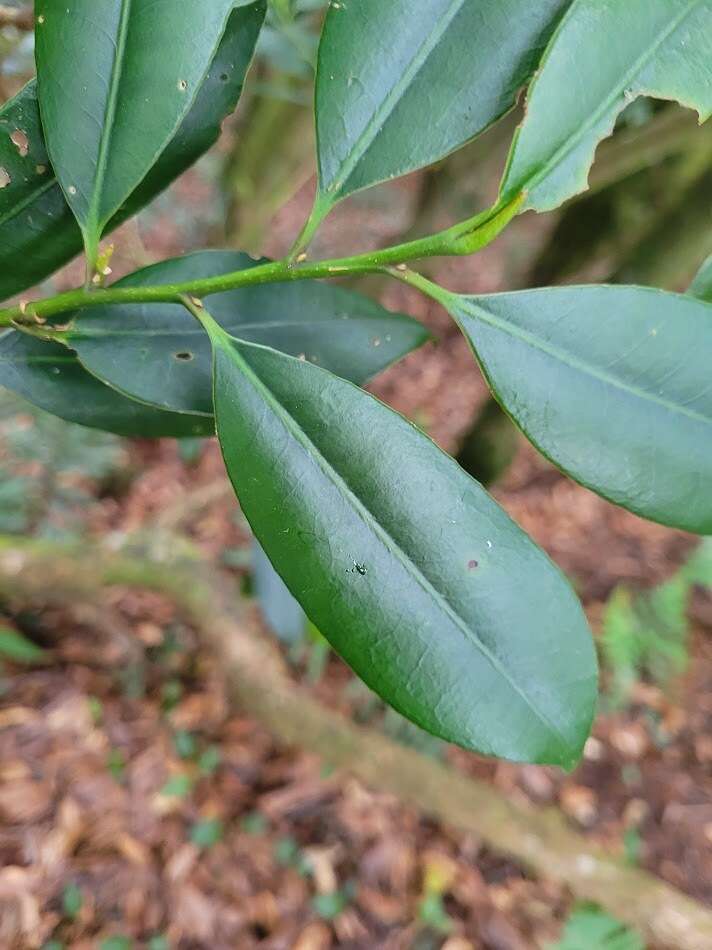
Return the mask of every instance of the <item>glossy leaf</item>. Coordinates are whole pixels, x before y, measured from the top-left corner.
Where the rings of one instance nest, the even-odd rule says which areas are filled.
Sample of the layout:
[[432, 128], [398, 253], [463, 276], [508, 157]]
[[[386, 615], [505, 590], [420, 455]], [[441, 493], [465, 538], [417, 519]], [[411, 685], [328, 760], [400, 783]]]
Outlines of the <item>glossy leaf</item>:
[[181, 437], [213, 434], [212, 421], [163, 411], [127, 398], [99, 381], [83, 368], [74, 354], [62, 345], [41, 341], [16, 331], [9, 331], [0, 336], [0, 384], [22, 396], [34, 405], [64, 420], [126, 436], [138, 436], [152, 438], [164, 436]]
[[613, 131], [615, 121], [624, 108], [641, 95], [674, 100], [698, 111], [703, 122], [712, 114], [712, 0], [575, 0], [553, 38], [528, 95], [526, 117], [516, 137], [502, 187], [502, 199], [506, 203], [522, 192], [528, 193], [524, 207], [542, 211], [552, 209], [587, 187], [588, 174], [598, 143]]
[[712, 534], [712, 377], [709, 366], [712, 349], [712, 306], [688, 297], [640, 287], [589, 286], [548, 289], [474, 297], [442, 297], [466, 334], [497, 398], [536, 446], [570, 476], [610, 500], [653, 521], [704, 534]]
[[367, 684], [402, 714], [434, 734], [481, 752], [518, 760], [572, 765], [579, 756], [591, 723], [596, 696], [596, 663], [592, 642], [581, 608], [563, 575], [475, 481], [416, 428], [365, 392], [320, 368], [262, 347], [237, 342], [208, 320], [214, 351], [216, 422], [226, 464], [244, 512], [268, 556], [314, 624]]
[[[267, 344], [296, 356], [301, 355], [361, 384], [428, 339], [424, 327], [404, 315], [391, 313], [365, 297], [323, 283], [306, 281], [289, 284], [248, 287], [208, 297], [210, 310], [228, 331], [250, 341]], [[102, 379], [136, 398], [175, 411], [212, 415], [211, 350], [205, 333], [180, 304], [146, 304], [84, 310], [69, 339], [86, 367]], [[131, 275], [120, 284], [138, 286], [190, 280], [248, 268], [258, 263], [244, 253], [207, 251], [160, 263]]]
[[[0, 166], [8, 172], [11, 181], [0, 193], [0, 299], [5, 299], [38, 283], [74, 257], [82, 248], [81, 232], [52, 171], [43, 136], [36, 94], [36, 83], [32, 81], [0, 110]], [[255, 2], [232, 13], [225, 33], [193, 106], [173, 138], [145, 178], [108, 225], [107, 232], [138, 212], [212, 146], [218, 138], [222, 120], [235, 109], [265, 14], [265, 2]], [[27, 154], [23, 156], [11, 137], [19, 131], [27, 140]]]
[[224, 32], [235, 0], [210, 0], [206, 3], [186, 3], [180, 0], [73, 0], [65, 4], [50, 0], [36, 0], [36, 52], [40, 108], [51, 161], [68, 202], [81, 227], [90, 257], [94, 253], [103, 229], [147, 175], [186, 117], [204, 80]]
[[695, 278], [689, 290], [690, 294], [708, 302], [712, 304], [712, 256], [710, 256], [702, 266]]
[[571, 0], [498, 0], [422, 0], [415, 9], [411, 0], [362, 0], [331, 5], [325, 22], [318, 58], [316, 105], [321, 203], [328, 206], [356, 191], [435, 162], [475, 137], [513, 106], [518, 92], [535, 68], [552, 30]]

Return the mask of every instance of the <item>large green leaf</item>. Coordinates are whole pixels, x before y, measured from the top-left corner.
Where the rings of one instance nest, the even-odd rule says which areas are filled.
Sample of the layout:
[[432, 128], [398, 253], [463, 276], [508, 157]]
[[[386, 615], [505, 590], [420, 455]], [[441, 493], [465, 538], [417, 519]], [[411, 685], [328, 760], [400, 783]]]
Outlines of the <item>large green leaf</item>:
[[575, 0], [551, 42], [528, 96], [526, 117], [516, 137], [502, 187], [502, 202], [511, 201], [518, 193], [528, 193], [524, 207], [542, 211], [552, 209], [587, 187], [588, 174], [598, 143], [612, 132], [618, 114], [640, 95], [675, 100], [699, 112], [702, 121], [712, 115], [712, 0]]
[[712, 372], [712, 306], [690, 297], [639, 287], [588, 286], [548, 289], [474, 297], [439, 295], [466, 333], [497, 398], [536, 446], [574, 479], [614, 502], [652, 520], [703, 534], [712, 534]]
[[[36, 94], [36, 83], [32, 81], [0, 110], [0, 166], [8, 172], [10, 183], [0, 191], [0, 300], [9, 297], [38, 283], [80, 252], [82, 245], [81, 233], [50, 166], [41, 126]], [[230, 17], [226, 31], [192, 108], [152, 169], [108, 225], [108, 231], [136, 213], [211, 147], [218, 138], [222, 121], [236, 106], [265, 14], [265, 0], [258, 0], [249, 6], [236, 9]], [[19, 132], [27, 139], [27, 155], [23, 156], [10, 137]]]
[[127, 398], [95, 378], [82, 367], [74, 353], [59, 344], [44, 342], [15, 331], [9, 331], [0, 336], [0, 384], [22, 396], [34, 405], [67, 421], [125, 436], [158, 437], [185, 437], [213, 434], [212, 420], [166, 412]]
[[712, 256], [710, 256], [702, 266], [695, 278], [688, 292], [705, 301], [712, 303]]
[[596, 698], [596, 659], [583, 611], [563, 575], [475, 481], [418, 429], [365, 392], [326, 371], [265, 347], [239, 343], [206, 317], [214, 348], [214, 379], [217, 428], [227, 466], [242, 507], [261, 545], [311, 620], [365, 682], [400, 712], [431, 733], [481, 752], [514, 759], [571, 766], [578, 758], [590, 726]]
[[36, 52], [40, 108], [51, 161], [67, 200], [81, 227], [89, 256], [93, 258], [103, 229], [146, 176], [187, 115], [206, 76], [233, 7], [246, 5], [232, 0], [212, 0], [202, 3], [187, 3], [181, 0], [71, 0], [66, 4], [50, 0], [36, 0]]
[[[391, 313], [367, 298], [324, 283], [308, 281], [290, 284], [247, 287], [209, 297], [211, 311], [228, 331], [246, 340], [263, 343], [315, 362], [361, 384], [429, 338], [426, 329], [405, 315]], [[149, 304], [95, 308], [82, 312], [69, 339], [84, 365], [94, 374], [132, 396], [161, 407], [182, 412], [212, 415], [211, 354], [208, 338], [182, 306], [173, 304]], [[259, 263], [245, 254], [226, 251], [207, 251], [164, 262], [132, 274], [119, 284], [137, 286], [187, 281], [252, 267]]]
[[324, 212], [347, 194], [435, 162], [475, 137], [513, 106], [519, 90], [533, 72], [554, 26], [571, 0], [498, 0], [421, 0], [415, 8], [411, 0], [362, 0], [331, 5], [325, 21], [318, 61], [316, 101], [320, 190], [319, 202]]

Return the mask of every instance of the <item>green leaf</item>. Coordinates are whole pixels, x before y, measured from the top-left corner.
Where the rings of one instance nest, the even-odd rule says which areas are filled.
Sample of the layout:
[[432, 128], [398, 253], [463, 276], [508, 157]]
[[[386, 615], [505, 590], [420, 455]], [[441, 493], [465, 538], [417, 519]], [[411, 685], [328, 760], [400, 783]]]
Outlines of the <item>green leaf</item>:
[[224, 827], [221, 821], [217, 819], [206, 819], [198, 821], [194, 824], [191, 830], [190, 837], [191, 842], [201, 849], [210, 849], [222, 839], [224, 831]]
[[67, 421], [125, 436], [158, 437], [184, 437], [198, 434], [208, 435], [214, 432], [212, 420], [163, 411], [128, 398], [101, 382], [84, 369], [73, 352], [61, 345], [42, 341], [16, 331], [8, 331], [0, 336], [0, 385], [20, 395], [36, 406]]
[[80, 914], [83, 904], [83, 895], [81, 890], [76, 883], [70, 882], [64, 889], [62, 897], [62, 905], [65, 916], [74, 921]]
[[696, 550], [691, 558], [682, 570], [683, 576], [687, 579], [690, 584], [696, 585], [712, 589], [712, 538], [705, 538], [702, 543]]
[[197, 740], [194, 734], [185, 730], [178, 730], [174, 737], [174, 744], [176, 752], [181, 759], [193, 759], [197, 751]]
[[712, 307], [690, 297], [639, 287], [588, 286], [547, 289], [473, 297], [442, 294], [438, 296], [462, 327], [498, 400], [541, 452], [575, 480], [608, 499], [648, 519], [698, 533], [712, 533], [712, 393], [709, 358], [712, 351]]
[[113, 936], [102, 941], [100, 945], [100, 950], [132, 950], [133, 946], [133, 942], [130, 938], [123, 936]]
[[553, 945], [549, 945], [550, 950], [645, 950], [645, 946], [641, 938], [633, 931], [595, 906], [583, 906], [574, 910], [566, 924], [562, 940]]
[[451, 933], [455, 925], [453, 918], [448, 914], [442, 894], [434, 893], [429, 893], [424, 896], [419, 905], [418, 910], [418, 917], [423, 924], [442, 934], [446, 934]]
[[[231, 333], [316, 362], [361, 384], [427, 340], [429, 334], [422, 326], [404, 315], [391, 313], [365, 297], [321, 282], [304, 281], [291, 284], [246, 287], [209, 297], [210, 307], [220, 324]], [[165, 409], [194, 414], [199, 418], [212, 415], [210, 344], [202, 329], [180, 304], [154, 304], [100, 307], [82, 312], [69, 339], [87, 370], [129, 395]], [[226, 251], [207, 251], [164, 262], [132, 274], [117, 284], [121, 286], [144, 286], [192, 280], [256, 266], [257, 262], [245, 254]]]
[[616, 706], [628, 701], [633, 685], [644, 676], [666, 689], [673, 677], [682, 674], [688, 662], [689, 625], [687, 615], [692, 583], [689, 570], [683, 569], [665, 583], [651, 590], [634, 595], [624, 587], [617, 588], [606, 605], [602, 622], [603, 634], [601, 642], [604, 659], [612, 674], [608, 690]]
[[[0, 192], [0, 299], [4, 299], [38, 283], [79, 253], [83, 245], [80, 230], [51, 169], [42, 132], [36, 94], [36, 83], [32, 81], [0, 110], [0, 166], [8, 168], [12, 182]], [[265, 2], [259, 1], [234, 10], [210, 68], [193, 105], [177, 132], [144, 180], [107, 226], [109, 231], [139, 211], [212, 146], [219, 137], [222, 120], [235, 109], [265, 14]], [[28, 154], [23, 159], [8, 137], [18, 129], [27, 136]], [[40, 174], [36, 170], [43, 167], [47, 170]], [[20, 165], [9, 165], [17, 159]]]
[[518, 92], [533, 72], [557, 21], [571, 0], [498, 0], [421, 0], [415, 11], [411, 0], [362, 0], [331, 5], [326, 18], [318, 57], [316, 104], [321, 216], [346, 195], [438, 161], [486, 129], [514, 105]]
[[212, 775], [220, 765], [222, 760], [222, 756], [219, 747], [215, 746], [208, 746], [200, 755], [197, 762], [198, 768], [201, 774], [207, 776]]
[[[74, 256], [81, 248], [81, 236], [75, 221], [51, 170], [42, 132], [36, 96], [36, 85], [33, 80], [0, 110], [0, 179], [6, 183], [0, 191], [0, 300], [28, 288]], [[13, 137], [25, 144], [20, 148], [13, 141]]]
[[345, 890], [340, 890], [335, 892], [318, 894], [311, 900], [311, 905], [316, 914], [322, 919], [331, 921], [335, 919], [346, 910], [349, 905], [351, 896], [349, 892]]
[[193, 790], [193, 781], [190, 776], [183, 774], [177, 774], [168, 779], [168, 780], [159, 793], [165, 797], [187, 798]]
[[712, 256], [710, 256], [702, 266], [695, 278], [689, 290], [690, 294], [708, 302], [712, 304]]
[[269, 823], [265, 816], [259, 812], [255, 811], [245, 816], [240, 823], [241, 830], [248, 834], [256, 836], [260, 836], [266, 833], [269, 828]]
[[644, 643], [640, 635], [640, 622], [635, 609], [634, 597], [631, 591], [621, 586], [614, 590], [605, 606], [602, 621], [601, 651], [604, 665], [611, 673], [610, 682], [607, 683], [607, 692], [612, 700], [615, 708], [620, 708], [628, 701], [632, 688], [638, 681], [642, 671], [644, 652]]
[[43, 662], [48, 656], [47, 652], [14, 630], [0, 625], [0, 657], [10, 660], [16, 663], [31, 664]]
[[187, 4], [179, 0], [74, 0], [71, 6], [48, 0], [36, 0], [36, 52], [40, 109], [51, 161], [68, 202], [81, 227], [90, 259], [94, 263], [98, 242], [105, 227], [148, 174], [167, 145], [174, 139], [203, 85], [234, 6], [247, 6], [234, 0], [213, 0], [208, 4]]
[[312, 621], [361, 678], [388, 703], [427, 731], [477, 751], [512, 759], [571, 766], [579, 756], [590, 727], [596, 696], [596, 658], [583, 612], [564, 576], [478, 485], [419, 430], [362, 390], [322, 369], [266, 348], [234, 341], [206, 316], [205, 323], [213, 342], [217, 428], [227, 467], [243, 510], [266, 553]]
[[623, 109], [641, 95], [673, 100], [698, 111], [703, 122], [712, 114], [712, 2], [707, 0], [575, 0], [554, 35], [528, 95], [526, 117], [515, 138], [502, 188], [502, 200], [505, 204], [523, 191], [528, 195], [522, 209], [549, 210], [587, 188], [588, 175], [598, 143], [612, 132], [616, 119]]

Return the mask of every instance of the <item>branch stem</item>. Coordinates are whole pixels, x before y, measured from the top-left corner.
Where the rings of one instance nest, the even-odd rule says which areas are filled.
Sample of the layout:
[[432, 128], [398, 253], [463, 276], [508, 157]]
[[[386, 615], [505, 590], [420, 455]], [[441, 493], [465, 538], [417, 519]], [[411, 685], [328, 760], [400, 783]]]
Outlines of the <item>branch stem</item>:
[[152, 303], [184, 303], [184, 298], [199, 298], [243, 287], [310, 279], [351, 277], [369, 274], [392, 274], [391, 268], [426, 257], [470, 254], [481, 249], [493, 241], [516, 214], [525, 198], [524, 194], [505, 206], [497, 206], [475, 217], [436, 234], [399, 245], [350, 257], [317, 262], [285, 260], [265, 263], [251, 268], [213, 277], [172, 284], [142, 287], [115, 286], [104, 289], [76, 289], [53, 297], [0, 310], [0, 327], [35, 323], [91, 307], [121, 304]]

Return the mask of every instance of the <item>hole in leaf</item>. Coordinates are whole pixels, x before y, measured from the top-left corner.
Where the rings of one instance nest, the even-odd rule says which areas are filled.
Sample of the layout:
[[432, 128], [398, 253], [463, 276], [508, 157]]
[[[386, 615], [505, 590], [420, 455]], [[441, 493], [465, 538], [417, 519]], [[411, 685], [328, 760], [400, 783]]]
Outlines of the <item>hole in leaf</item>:
[[182, 352], [175, 353], [174, 357], [177, 361], [186, 362], [190, 361], [194, 359], [194, 354], [190, 352], [186, 351], [180, 351]]
[[11, 178], [8, 172], [4, 167], [0, 166], [0, 189], [7, 187], [11, 182]]
[[29, 150], [29, 141], [25, 132], [17, 128], [10, 136], [12, 142], [18, 150], [20, 157], [27, 157]]

